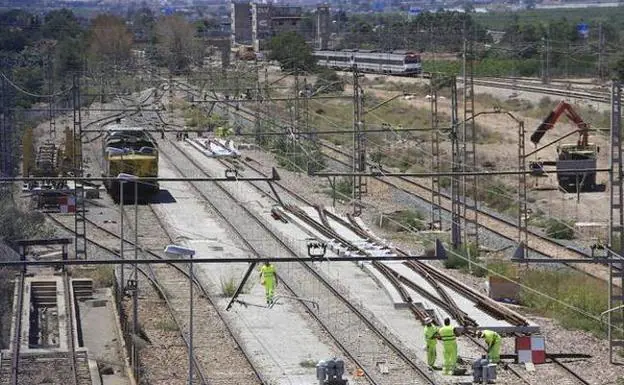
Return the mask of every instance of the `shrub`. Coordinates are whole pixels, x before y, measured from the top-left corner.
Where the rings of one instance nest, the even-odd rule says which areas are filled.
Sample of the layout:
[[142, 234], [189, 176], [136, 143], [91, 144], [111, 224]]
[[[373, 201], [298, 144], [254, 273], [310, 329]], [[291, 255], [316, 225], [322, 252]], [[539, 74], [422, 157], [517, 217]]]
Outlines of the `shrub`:
[[229, 277], [225, 279], [221, 278], [220, 282], [221, 288], [222, 293], [224, 297], [231, 298], [235, 294], [237, 287], [236, 281], [233, 277]]
[[318, 71], [318, 76], [317, 80], [314, 85], [313, 89], [315, 94], [319, 94], [335, 92], [340, 92], [344, 91], [344, 82], [338, 75], [335, 71], [330, 69], [321, 67], [322, 69]]
[[382, 218], [381, 228], [387, 228], [393, 231], [408, 231], [408, 229], [415, 230], [424, 230], [426, 227], [426, 223], [424, 219], [424, 215], [419, 211], [411, 210], [400, 210], [389, 214], [385, 214]]
[[573, 226], [573, 222], [569, 221], [564, 221], [550, 218], [546, 220], [545, 226], [546, 236], [556, 239], [561, 239], [570, 240], [575, 238]]
[[350, 197], [353, 193], [353, 179], [345, 177], [335, 182], [334, 189], [335, 192], [333, 197], [338, 198]]

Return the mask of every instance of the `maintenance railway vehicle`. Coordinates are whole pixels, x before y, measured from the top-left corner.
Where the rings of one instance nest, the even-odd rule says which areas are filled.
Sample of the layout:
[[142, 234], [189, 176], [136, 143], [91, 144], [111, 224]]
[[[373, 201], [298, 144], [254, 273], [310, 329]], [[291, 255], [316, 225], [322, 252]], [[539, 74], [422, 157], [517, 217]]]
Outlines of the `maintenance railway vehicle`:
[[344, 50], [340, 51], [320, 50], [316, 50], [314, 55], [318, 65], [338, 70], [350, 71], [356, 64], [359, 71], [364, 72], [383, 74], [408, 75], [408, 76], [417, 75], [422, 72], [422, 66], [420, 54], [410, 51], [402, 51], [382, 52], [371, 50]]
[[[103, 143], [103, 158], [104, 162], [103, 173], [104, 177], [116, 178], [121, 173], [142, 177], [158, 177], [158, 161], [159, 155], [156, 142], [147, 131], [140, 127], [127, 126], [119, 122], [107, 127]], [[143, 200], [159, 192], [159, 185], [157, 181], [142, 181], [137, 185], [139, 198]], [[108, 180], [104, 183], [111, 196], [116, 200], [120, 198], [120, 180]], [[124, 187], [123, 196], [128, 197], [134, 196], [134, 186], [131, 182]]]

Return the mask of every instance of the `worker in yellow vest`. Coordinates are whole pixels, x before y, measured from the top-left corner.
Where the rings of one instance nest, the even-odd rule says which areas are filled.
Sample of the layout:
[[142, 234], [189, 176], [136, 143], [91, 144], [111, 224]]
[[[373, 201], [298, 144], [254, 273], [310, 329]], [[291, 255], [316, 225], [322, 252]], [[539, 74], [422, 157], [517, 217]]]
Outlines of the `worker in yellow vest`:
[[426, 347], [427, 355], [427, 364], [432, 368], [436, 370], [435, 363], [437, 356], [437, 342], [436, 335], [438, 331], [438, 327], [433, 324], [433, 320], [431, 317], [427, 317], [424, 321], [425, 326], [424, 331], [424, 335]]
[[456, 339], [458, 335], [454, 327], [450, 325], [450, 318], [444, 318], [444, 326], [439, 329], [435, 337], [442, 341], [443, 345], [443, 354], [444, 358], [443, 371], [444, 374], [453, 374], [455, 370], [458, 356]]
[[485, 330], [477, 332], [477, 337], [484, 339], [488, 347], [487, 354], [489, 359], [491, 363], [498, 363], [500, 360], [500, 351], [502, 340], [501, 336], [496, 332], [489, 330]]
[[275, 288], [278, 284], [278, 280], [275, 268], [269, 261], [265, 261], [264, 265], [261, 266], [260, 271], [261, 285], [264, 285], [265, 289], [265, 293], [267, 304], [270, 305], [273, 301], [273, 297]]

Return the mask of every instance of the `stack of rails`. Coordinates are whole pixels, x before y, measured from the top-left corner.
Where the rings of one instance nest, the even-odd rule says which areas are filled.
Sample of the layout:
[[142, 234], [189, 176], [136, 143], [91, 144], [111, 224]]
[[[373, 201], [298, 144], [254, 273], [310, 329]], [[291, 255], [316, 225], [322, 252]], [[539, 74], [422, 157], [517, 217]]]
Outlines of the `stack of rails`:
[[[157, 145], [154, 139], [142, 127], [132, 127], [118, 123], [108, 127], [103, 142], [103, 156], [104, 162], [103, 177], [115, 178], [122, 173], [129, 174], [139, 177], [158, 177], [158, 161], [159, 155]], [[144, 199], [159, 192], [159, 185], [157, 181], [141, 181], [138, 185], [139, 198]], [[105, 185], [112, 197], [116, 199], [120, 197], [120, 185], [119, 180], [106, 180]], [[124, 189], [124, 196], [134, 196], [134, 186]]]

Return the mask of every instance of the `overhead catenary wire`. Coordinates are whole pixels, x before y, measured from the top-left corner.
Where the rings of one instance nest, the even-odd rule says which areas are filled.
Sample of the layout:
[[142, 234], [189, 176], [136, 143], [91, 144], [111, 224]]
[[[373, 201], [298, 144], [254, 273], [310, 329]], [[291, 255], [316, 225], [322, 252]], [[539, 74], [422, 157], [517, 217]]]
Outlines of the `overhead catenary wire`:
[[0, 72], [0, 76], [6, 80], [8, 84], [18, 91], [27, 95], [38, 98], [52, 98], [67, 94], [73, 91], [71, 88], [52, 94], [37, 94], [26, 90], [22, 88], [16, 84], [2, 72]]

